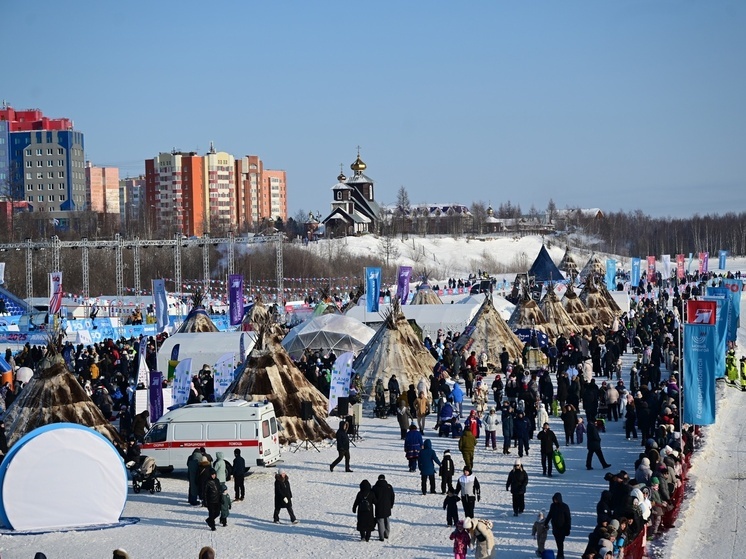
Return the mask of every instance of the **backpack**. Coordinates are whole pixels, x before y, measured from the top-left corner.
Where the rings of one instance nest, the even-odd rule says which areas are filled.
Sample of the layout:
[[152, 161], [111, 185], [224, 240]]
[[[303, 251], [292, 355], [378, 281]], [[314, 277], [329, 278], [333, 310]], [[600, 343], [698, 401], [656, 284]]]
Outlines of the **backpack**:
[[224, 460], [226, 475], [226, 481], [227, 481], [231, 480], [233, 468], [231, 462]]
[[369, 501], [367, 500], [367, 496], [366, 496], [361, 499], [361, 501], [359, 505], [359, 511], [362, 513], [367, 513], [371, 512], [371, 509]]

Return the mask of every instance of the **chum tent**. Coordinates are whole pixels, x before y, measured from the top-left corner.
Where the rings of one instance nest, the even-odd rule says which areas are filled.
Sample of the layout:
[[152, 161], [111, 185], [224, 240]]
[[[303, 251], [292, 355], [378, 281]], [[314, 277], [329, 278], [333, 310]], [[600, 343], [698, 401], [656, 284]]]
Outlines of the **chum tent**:
[[564, 276], [556, 265], [555, 265], [544, 244], [542, 246], [538, 255], [531, 267], [528, 274], [529, 276], [534, 278], [535, 282], [555, 282], [563, 280]]

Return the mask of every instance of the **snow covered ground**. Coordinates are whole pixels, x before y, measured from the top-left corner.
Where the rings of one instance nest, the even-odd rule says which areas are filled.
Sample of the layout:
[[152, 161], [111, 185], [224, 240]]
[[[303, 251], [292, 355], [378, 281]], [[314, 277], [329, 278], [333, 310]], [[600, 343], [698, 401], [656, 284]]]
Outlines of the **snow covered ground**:
[[[31, 558], [37, 550], [52, 558], [81, 557], [109, 557], [113, 548], [124, 547], [134, 558], [194, 558], [201, 546], [212, 545], [220, 558], [263, 557], [335, 558], [339, 557], [424, 558], [453, 556], [440, 495], [420, 495], [418, 474], [408, 473], [396, 420], [392, 417], [382, 420], [366, 414], [359, 439], [351, 452], [353, 474], [338, 468], [332, 474], [327, 467], [337, 454], [331, 445], [284, 453], [282, 466], [288, 473], [294, 495], [294, 507], [301, 524], [291, 525], [285, 515], [280, 525], [272, 524], [274, 468], [254, 470], [246, 482], [246, 501], [235, 504], [227, 527], [212, 533], [204, 523], [205, 509], [186, 504], [187, 483], [183, 475], [164, 476], [162, 494], [131, 493], [123, 516], [141, 518], [138, 524], [96, 531], [66, 532], [37, 535], [0, 535], [0, 549], [4, 559]], [[510, 495], [505, 489], [505, 482], [516, 455], [506, 456], [480, 447], [475, 457], [475, 472], [482, 485], [482, 499], [475, 509], [478, 517], [492, 519], [500, 559], [533, 557], [532, 525], [539, 510], [547, 510], [554, 492], [561, 491], [573, 514], [573, 531], [565, 546], [569, 557], [579, 557], [595, 524], [595, 506], [606, 484], [599, 464], [593, 472], [584, 469], [585, 446], [562, 448], [567, 461], [567, 473], [549, 478], [542, 477], [538, 447], [533, 445], [529, 456], [522, 459], [530, 477], [525, 514], [513, 518]], [[373, 482], [383, 473], [396, 491], [391, 540], [360, 542], [351, 507], [361, 479]], [[614, 471], [630, 470], [640, 448], [638, 442], [625, 440], [621, 422], [610, 424], [607, 433], [602, 434], [604, 455]], [[458, 469], [463, 466], [456, 439], [438, 438], [430, 419], [427, 433], [440, 457], [445, 449], [450, 448]], [[561, 422], [554, 417], [550, 422], [563, 443]], [[631, 367], [632, 355], [625, 356], [625, 372]]]

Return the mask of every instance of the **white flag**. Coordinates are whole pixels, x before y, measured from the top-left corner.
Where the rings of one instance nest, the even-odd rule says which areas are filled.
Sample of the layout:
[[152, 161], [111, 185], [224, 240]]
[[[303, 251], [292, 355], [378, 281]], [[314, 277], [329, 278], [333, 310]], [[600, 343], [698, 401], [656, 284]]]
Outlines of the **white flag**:
[[339, 356], [334, 363], [331, 375], [330, 394], [328, 404], [328, 412], [331, 412], [337, 405], [339, 397], [348, 397], [352, 375], [352, 370], [353, 356], [352, 352], [346, 352]]
[[146, 360], [147, 350], [147, 337], [143, 336], [140, 339], [139, 351], [138, 372], [137, 385], [148, 386], [149, 380], [148, 376], [149, 370]]
[[4, 282], [4, 276], [5, 266], [5, 262], [0, 262], [0, 284], [3, 284]]
[[174, 371], [174, 378], [172, 390], [172, 405], [185, 405], [189, 397], [190, 386], [192, 375], [191, 371], [192, 367], [192, 361], [191, 357], [179, 362]]
[[227, 353], [222, 355], [215, 364], [213, 369], [214, 373], [214, 391], [215, 401], [219, 400], [234, 380], [235, 362], [235, 355], [232, 353]]

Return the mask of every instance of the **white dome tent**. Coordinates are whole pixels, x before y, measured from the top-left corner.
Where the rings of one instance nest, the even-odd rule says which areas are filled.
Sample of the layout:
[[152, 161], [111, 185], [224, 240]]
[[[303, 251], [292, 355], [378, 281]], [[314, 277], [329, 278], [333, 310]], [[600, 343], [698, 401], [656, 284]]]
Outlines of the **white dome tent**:
[[324, 314], [307, 320], [292, 329], [282, 341], [282, 345], [293, 359], [298, 359], [302, 356], [305, 349], [328, 351], [333, 350], [337, 355], [349, 351], [355, 354], [359, 353], [373, 336], [375, 331], [358, 320], [345, 315], [331, 314]]

